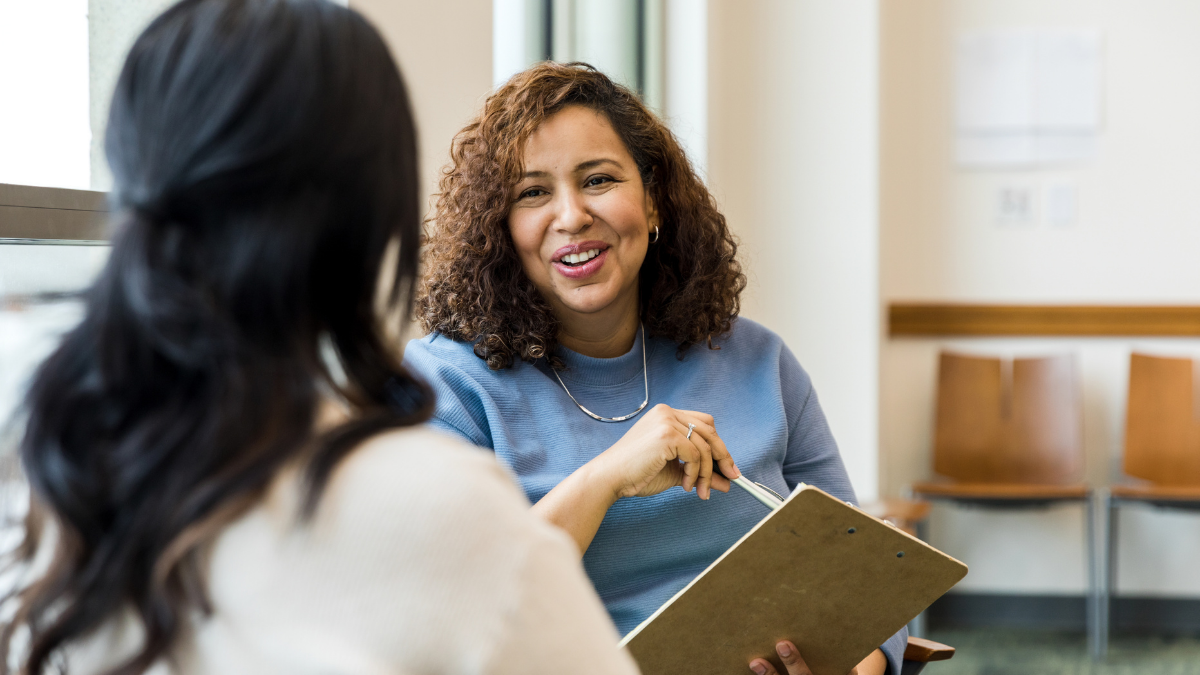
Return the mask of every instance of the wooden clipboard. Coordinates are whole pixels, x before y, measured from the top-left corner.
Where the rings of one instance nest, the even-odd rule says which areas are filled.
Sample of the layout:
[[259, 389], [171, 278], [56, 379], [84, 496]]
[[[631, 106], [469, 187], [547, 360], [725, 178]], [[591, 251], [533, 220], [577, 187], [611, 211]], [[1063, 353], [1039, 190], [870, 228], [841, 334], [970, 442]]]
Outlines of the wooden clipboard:
[[844, 675], [966, 575], [967, 566], [904, 532], [816, 488], [800, 484], [779, 509], [771, 513], [682, 590], [622, 640], [645, 675], [725, 675], [748, 672], [748, 663], [758, 656], [772, 661], [780, 673], [786, 672], [774, 651], [777, 640], [793, 640], [814, 675]]

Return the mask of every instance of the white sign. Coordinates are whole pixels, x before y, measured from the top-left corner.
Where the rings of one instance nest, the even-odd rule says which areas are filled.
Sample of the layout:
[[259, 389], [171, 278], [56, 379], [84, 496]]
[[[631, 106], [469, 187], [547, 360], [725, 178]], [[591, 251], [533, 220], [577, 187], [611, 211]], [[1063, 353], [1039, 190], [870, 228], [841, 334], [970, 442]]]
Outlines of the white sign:
[[1095, 156], [1097, 137], [1101, 128], [1101, 98], [1102, 42], [1100, 32], [1094, 29], [1029, 29], [988, 30], [963, 34], [957, 38], [955, 84], [956, 126], [956, 151], [958, 162], [966, 166], [1010, 166], [1086, 160]]

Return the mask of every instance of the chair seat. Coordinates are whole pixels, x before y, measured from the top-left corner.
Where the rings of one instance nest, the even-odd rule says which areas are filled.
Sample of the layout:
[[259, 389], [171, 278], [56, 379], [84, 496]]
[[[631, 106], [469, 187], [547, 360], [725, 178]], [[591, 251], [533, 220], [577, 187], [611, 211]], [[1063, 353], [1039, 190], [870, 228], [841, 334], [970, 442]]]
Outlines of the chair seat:
[[912, 489], [914, 493], [930, 498], [974, 500], [1029, 501], [1079, 500], [1088, 498], [1090, 488], [1084, 484], [1057, 485], [1015, 483], [972, 483], [947, 481], [945, 482], [922, 482], [914, 484]]
[[1144, 484], [1114, 484], [1110, 489], [1112, 496], [1123, 499], [1153, 501], [1200, 502], [1200, 485], [1183, 486], [1179, 485]]
[[916, 529], [917, 525], [927, 519], [931, 510], [931, 505], [926, 501], [899, 499], [884, 499], [879, 501], [865, 502], [860, 505], [861, 509], [872, 516], [892, 523], [908, 533], [916, 536]]
[[910, 661], [927, 662], [947, 660], [953, 657], [955, 653], [955, 648], [934, 641], [913, 636], [909, 636], [908, 641], [903, 658]]

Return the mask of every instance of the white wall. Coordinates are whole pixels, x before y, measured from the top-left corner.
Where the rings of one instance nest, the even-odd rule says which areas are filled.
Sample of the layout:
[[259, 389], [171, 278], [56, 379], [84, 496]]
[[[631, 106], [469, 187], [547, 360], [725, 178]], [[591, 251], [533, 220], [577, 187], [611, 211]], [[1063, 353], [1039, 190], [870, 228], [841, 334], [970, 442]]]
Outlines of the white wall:
[[[1200, 303], [1200, 156], [1200, 5], [1190, 0], [1149, 0], [1137, 3], [1072, 0], [909, 0], [881, 3], [881, 164], [880, 279], [882, 300], [1061, 303]], [[1097, 158], [1084, 163], [1031, 170], [962, 170], [952, 163], [952, 42], [957, 31], [1036, 26], [1095, 27], [1104, 32], [1103, 124]], [[993, 354], [1076, 353], [1082, 366], [1088, 481], [1107, 485], [1121, 453], [1129, 352], [1134, 349], [1165, 354], [1200, 355], [1200, 340], [1046, 339], [884, 340], [880, 366], [881, 479], [884, 493], [898, 494], [906, 484], [929, 476], [936, 356], [940, 347]], [[960, 590], [1078, 594], [1085, 586], [1081, 508], [1066, 506], [1046, 512], [1000, 513], [937, 507], [932, 524], [933, 542], [973, 566]], [[1200, 595], [1200, 577], [1193, 562], [1200, 557], [1200, 517], [1133, 508], [1123, 517], [1118, 586], [1123, 593]], [[1003, 228], [995, 223], [997, 191], [1007, 185], [1029, 185], [1042, 190], [1054, 182], [1077, 186], [1080, 214], [1074, 227], [1054, 228], [1042, 221], [1029, 228]]]
[[877, 492], [877, 423], [879, 330], [877, 192], [878, 9], [875, 0], [766, 0], [750, 3], [733, 0], [710, 0], [708, 173], [713, 190], [742, 245], [741, 256], [750, 278], [743, 314], [778, 332], [810, 373], [860, 498], [872, 498]]
[[110, 191], [112, 179], [104, 152], [104, 138], [112, 95], [127, 54], [134, 41], [151, 21], [176, 0], [88, 0], [87, 5], [90, 99], [91, 144], [90, 151], [91, 178], [90, 190]]
[[367, 16], [387, 40], [406, 82], [417, 125], [422, 180], [428, 195], [436, 193], [440, 169], [448, 162], [451, 139], [480, 109], [492, 86], [492, 0], [447, 0], [435, 2], [420, 0], [350, 0], [349, 6]]

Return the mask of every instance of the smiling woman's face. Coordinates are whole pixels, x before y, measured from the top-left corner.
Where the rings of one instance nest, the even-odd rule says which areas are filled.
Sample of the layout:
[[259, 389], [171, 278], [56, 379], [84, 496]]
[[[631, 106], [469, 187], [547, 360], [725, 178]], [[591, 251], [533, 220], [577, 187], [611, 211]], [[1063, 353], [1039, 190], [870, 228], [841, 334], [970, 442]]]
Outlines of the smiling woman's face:
[[604, 320], [614, 314], [637, 313], [638, 274], [646, 254], [650, 233], [657, 225], [653, 203], [644, 187], [636, 163], [604, 115], [584, 106], [569, 106], [544, 121], [530, 137], [524, 150], [524, 174], [513, 190], [508, 226], [523, 268], [560, 320], [570, 323]]

